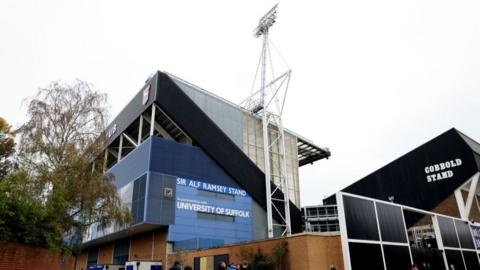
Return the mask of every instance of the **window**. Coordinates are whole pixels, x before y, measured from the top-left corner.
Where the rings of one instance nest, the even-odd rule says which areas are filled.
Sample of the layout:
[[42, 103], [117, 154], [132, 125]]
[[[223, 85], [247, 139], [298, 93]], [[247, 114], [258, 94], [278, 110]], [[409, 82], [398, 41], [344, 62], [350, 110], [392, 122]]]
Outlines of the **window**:
[[98, 248], [93, 248], [88, 251], [87, 266], [95, 265], [97, 264], [98, 254], [99, 251]]
[[216, 221], [230, 222], [234, 222], [235, 220], [236, 219], [232, 216], [223, 215], [211, 214], [207, 213], [197, 212], [197, 218], [200, 219]]
[[130, 241], [127, 237], [127, 239], [116, 241], [114, 245], [113, 260], [113, 264], [125, 264], [126, 261], [128, 261], [129, 253]]
[[234, 201], [235, 199], [235, 197], [233, 195], [221, 193], [209, 191], [203, 190], [196, 190], [198, 191], [198, 195], [212, 198], [216, 199]]

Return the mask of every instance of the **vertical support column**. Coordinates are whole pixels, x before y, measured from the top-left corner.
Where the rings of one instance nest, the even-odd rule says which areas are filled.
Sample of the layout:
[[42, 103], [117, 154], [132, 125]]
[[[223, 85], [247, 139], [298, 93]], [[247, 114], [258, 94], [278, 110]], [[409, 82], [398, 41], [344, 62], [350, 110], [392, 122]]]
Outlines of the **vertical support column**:
[[103, 169], [103, 173], [107, 172], [106, 171], [108, 156], [108, 145], [106, 149], [105, 148], [104, 160]]
[[272, 239], [274, 235], [273, 226], [272, 198], [271, 187], [271, 181], [270, 158], [270, 153], [269, 132], [268, 127], [269, 119], [267, 109], [267, 104], [265, 84], [266, 78], [266, 60], [267, 54], [266, 49], [268, 41], [268, 29], [263, 35], [263, 40], [262, 55], [261, 62], [262, 60], [261, 80], [262, 102], [263, 108], [262, 123], [263, 137], [264, 159], [264, 164], [265, 182], [266, 190], [267, 212], [267, 219], [268, 237]]
[[289, 205], [290, 201], [289, 197], [290, 197], [289, 191], [290, 191], [288, 174], [287, 171], [286, 157], [285, 142], [284, 132], [281, 117], [279, 119], [279, 127], [278, 125], [280, 139], [279, 144], [280, 148], [280, 162], [282, 178], [281, 180], [284, 187], [284, 196], [285, 218], [285, 223], [286, 227], [285, 230], [287, 236], [291, 234], [291, 226], [290, 209]]
[[336, 193], [336, 198], [338, 215], [341, 241], [343, 253], [344, 269], [347, 270], [351, 270], [350, 254], [349, 250], [348, 239], [346, 223], [345, 212], [343, 202], [343, 195], [341, 192], [337, 192], [339, 193]]
[[151, 120], [150, 123], [150, 136], [153, 136], [154, 132], [155, 120], [156, 108], [155, 104], [152, 104]]
[[383, 241], [381, 232], [379, 220], [377, 206], [377, 202], [372, 200], [372, 201], [374, 205], [374, 209], [376, 221], [378, 233], [380, 243], [379, 243], [380, 245], [382, 256], [383, 261], [384, 269], [387, 269], [384, 250], [383, 243]]
[[122, 133], [119, 138], [119, 148], [118, 155], [117, 159], [118, 157], [117, 162], [119, 162], [120, 161], [122, 156], [123, 142], [123, 133]]
[[139, 130], [137, 142], [137, 145], [140, 145], [142, 141], [142, 137], [143, 133], [142, 135], [143, 127], [143, 113], [142, 113], [139, 120], [140, 121], [139, 124]]
[[[408, 235], [408, 230], [405, 219], [404, 213], [404, 209], [401, 205], [400, 207], [402, 216], [403, 226], [405, 230], [405, 235], [407, 242], [409, 242]], [[410, 257], [412, 266], [414, 264], [413, 257], [411, 250], [411, 247], [409, 243], [408, 248]]]

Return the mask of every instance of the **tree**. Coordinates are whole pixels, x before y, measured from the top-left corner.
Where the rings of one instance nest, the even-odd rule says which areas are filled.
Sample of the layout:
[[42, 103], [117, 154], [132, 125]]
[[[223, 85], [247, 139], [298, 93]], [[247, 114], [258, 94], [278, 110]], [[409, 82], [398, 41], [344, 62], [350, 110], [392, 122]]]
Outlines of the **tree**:
[[0, 182], [0, 240], [23, 243], [53, 249], [62, 249], [62, 233], [60, 224], [57, 223], [60, 221], [53, 216], [55, 213], [50, 212], [42, 203], [41, 201], [31, 196], [30, 194], [27, 176], [24, 172], [19, 171], [10, 175]]
[[0, 180], [7, 176], [11, 169], [12, 164], [10, 158], [15, 150], [14, 132], [12, 131], [11, 127], [4, 118], [0, 117]]
[[[77, 79], [73, 84], [54, 82], [47, 87], [39, 90], [35, 96], [27, 100], [28, 121], [19, 130], [19, 163], [22, 170], [27, 173], [29, 192], [41, 201], [48, 213], [54, 213], [53, 218], [57, 220], [63, 235], [75, 233], [78, 239], [90, 225], [97, 222], [104, 226], [113, 223], [124, 224], [130, 221], [130, 215], [128, 210], [122, 206], [113, 182], [113, 177], [103, 175], [102, 153], [105, 140], [104, 130], [106, 126], [108, 110], [106, 106], [107, 97], [93, 90], [91, 85]], [[64, 245], [61, 239], [58, 245]]]

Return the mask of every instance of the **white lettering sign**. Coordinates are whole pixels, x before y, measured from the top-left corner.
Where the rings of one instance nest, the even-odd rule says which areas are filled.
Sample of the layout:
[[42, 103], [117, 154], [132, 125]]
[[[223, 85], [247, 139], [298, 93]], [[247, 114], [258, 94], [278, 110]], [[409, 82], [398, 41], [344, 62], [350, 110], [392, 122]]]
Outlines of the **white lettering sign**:
[[454, 168], [462, 165], [462, 160], [458, 158], [456, 159], [431, 165], [424, 168], [425, 173], [427, 174], [426, 179], [427, 177], [427, 182], [434, 182], [440, 180], [451, 178], [454, 176], [453, 170], [452, 169]]
[[245, 190], [241, 189], [214, 184], [188, 179], [182, 178], [178, 177], [180, 178], [177, 178], [177, 185], [181, 185], [194, 188], [199, 189], [215, 192], [227, 194], [235, 196], [243, 196], [243, 197], [247, 196], [247, 192]]
[[107, 138], [108, 138], [112, 137], [115, 133], [117, 129], [117, 125], [115, 124], [107, 130]]
[[200, 212], [214, 214], [231, 216], [235, 217], [250, 218], [250, 211], [237, 209], [233, 209], [225, 207], [208, 205], [206, 202], [201, 202], [194, 200], [190, 200], [181, 198], [177, 198], [177, 202], [176, 206], [178, 210], [179, 209], [190, 211]]
[[148, 102], [150, 94], [150, 84], [148, 84], [143, 90], [142, 100], [142, 104], [144, 105]]

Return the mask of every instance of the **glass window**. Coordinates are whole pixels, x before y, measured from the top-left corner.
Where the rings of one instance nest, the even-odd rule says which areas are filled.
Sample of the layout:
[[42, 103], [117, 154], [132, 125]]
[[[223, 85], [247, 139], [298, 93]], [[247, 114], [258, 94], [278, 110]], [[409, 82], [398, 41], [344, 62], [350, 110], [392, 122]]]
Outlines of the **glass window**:
[[207, 220], [217, 221], [230, 222], [234, 222], [235, 220], [234, 216], [220, 215], [207, 213], [197, 212], [197, 218]]
[[98, 248], [93, 248], [88, 251], [87, 264], [87, 266], [96, 265], [97, 263], [98, 256], [99, 250]]
[[125, 264], [126, 261], [128, 261], [130, 244], [130, 240], [128, 239], [123, 239], [125, 240], [116, 241], [114, 244], [113, 260], [113, 264]]
[[343, 196], [346, 223], [348, 238], [351, 239], [374, 240], [379, 240], [378, 230], [373, 201], [347, 196]]
[[146, 174], [135, 180], [133, 189], [132, 204], [132, 209], [133, 219], [132, 223], [135, 224], [142, 222], [144, 219], [145, 194], [146, 188]]
[[212, 198], [216, 199], [234, 201], [235, 199], [235, 197], [233, 195], [216, 192], [209, 191], [205, 190], [200, 190], [200, 189], [196, 191], [198, 191], [198, 195]]

